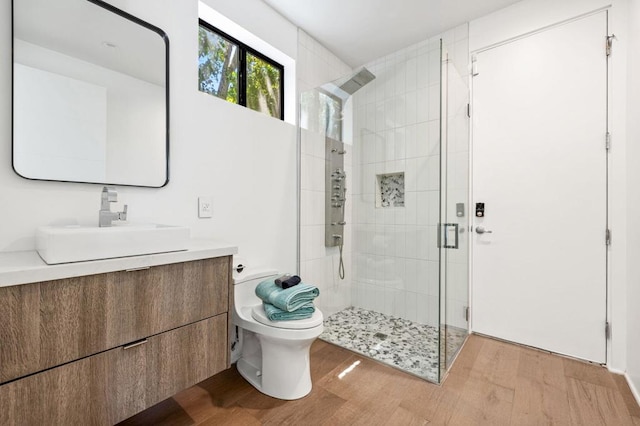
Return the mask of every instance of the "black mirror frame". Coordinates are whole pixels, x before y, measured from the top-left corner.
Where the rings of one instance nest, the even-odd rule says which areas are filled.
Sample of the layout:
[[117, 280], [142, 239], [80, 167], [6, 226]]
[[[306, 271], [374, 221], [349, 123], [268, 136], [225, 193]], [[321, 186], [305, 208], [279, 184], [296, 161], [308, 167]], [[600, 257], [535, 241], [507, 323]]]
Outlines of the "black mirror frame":
[[158, 34], [163, 40], [165, 44], [165, 87], [166, 95], [165, 99], [166, 111], [166, 157], [165, 174], [166, 178], [163, 184], [159, 186], [140, 185], [108, 182], [91, 182], [48, 179], [32, 178], [21, 175], [15, 168], [14, 159], [14, 115], [13, 111], [14, 103], [14, 76], [15, 72], [14, 61], [14, 52], [15, 48], [14, 43], [15, 38], [14, 17], [14, 3], [21, 0], [11, 0], [11, 110], [11, 165], [14, 172], [20, 177], [28, 180], [53, 182], [76, 183], [85, 184], [135, 187], [150, 188], [160, 188], [164, 187], [169, 183], [170, 139], [170, 74], [169, 70], [170, 46], [168, 35], [161, 29], [108, 3], [101, 0], [85, 0], [148, 29]]

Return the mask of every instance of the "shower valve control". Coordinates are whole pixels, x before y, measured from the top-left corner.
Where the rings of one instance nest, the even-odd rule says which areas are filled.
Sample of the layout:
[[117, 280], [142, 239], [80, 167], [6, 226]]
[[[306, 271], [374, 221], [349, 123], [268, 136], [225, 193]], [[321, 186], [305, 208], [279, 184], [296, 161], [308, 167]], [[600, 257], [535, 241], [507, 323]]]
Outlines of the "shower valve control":
[[485, 204], [483, 203], [476, 203], [475, 208], [475, 216], [478, 217], [484, 217], [485, 215]]

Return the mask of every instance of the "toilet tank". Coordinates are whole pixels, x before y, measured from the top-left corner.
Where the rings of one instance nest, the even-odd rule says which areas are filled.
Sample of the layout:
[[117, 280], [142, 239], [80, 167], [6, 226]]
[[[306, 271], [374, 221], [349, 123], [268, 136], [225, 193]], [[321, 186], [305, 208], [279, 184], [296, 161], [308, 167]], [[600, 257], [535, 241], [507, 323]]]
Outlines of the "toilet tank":
[[241, 272], [233, 271], [234, 287], [234, 303], [236, 307], [257, 305], [263, 302], [255, 295], [255, 289], [258, 284], [265, 279], [279, 275], [277, 270], [272, 268], [256, 267], [245, 267]]

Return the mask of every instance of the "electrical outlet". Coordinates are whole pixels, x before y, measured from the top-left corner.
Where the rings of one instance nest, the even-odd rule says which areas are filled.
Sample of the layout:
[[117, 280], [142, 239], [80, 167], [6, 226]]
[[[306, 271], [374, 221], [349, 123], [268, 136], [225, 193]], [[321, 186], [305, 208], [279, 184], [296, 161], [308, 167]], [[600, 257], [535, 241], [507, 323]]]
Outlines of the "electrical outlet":
[[213, 215], [213, 201], [212, 197], [208, 196], [202, 196], [198, 198], [198, 218], [211, 218]]

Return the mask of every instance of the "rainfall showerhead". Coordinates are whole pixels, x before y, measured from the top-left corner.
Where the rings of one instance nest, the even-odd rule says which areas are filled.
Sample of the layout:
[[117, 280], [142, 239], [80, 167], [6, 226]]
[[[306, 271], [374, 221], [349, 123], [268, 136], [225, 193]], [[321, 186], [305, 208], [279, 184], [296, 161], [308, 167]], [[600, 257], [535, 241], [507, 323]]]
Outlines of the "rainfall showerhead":
[[353, 76], [343, 83], [339, 85], [339, 88], [350, 95], [352, 95], [358, 90], [376, 78], [369, 70], [363, 67], [356, 72]]
[[321, 86], [322, 90], [345, 101], [357, 91], [376, 78], [375, 75], [362, 66], [358, 71], [351, 75], [339, 79]]

